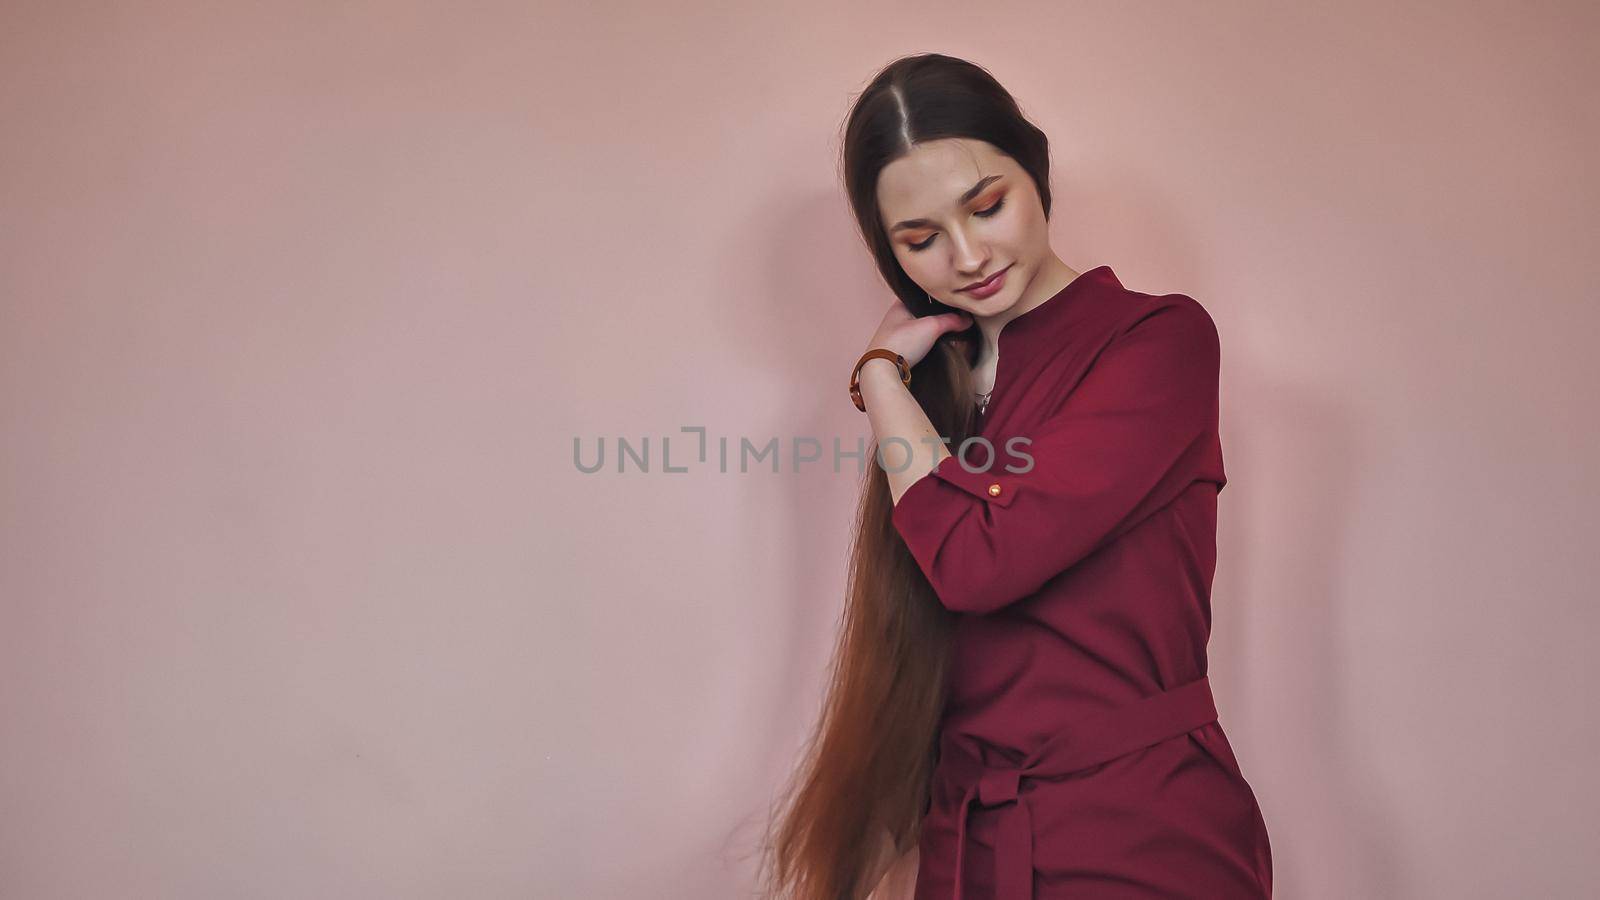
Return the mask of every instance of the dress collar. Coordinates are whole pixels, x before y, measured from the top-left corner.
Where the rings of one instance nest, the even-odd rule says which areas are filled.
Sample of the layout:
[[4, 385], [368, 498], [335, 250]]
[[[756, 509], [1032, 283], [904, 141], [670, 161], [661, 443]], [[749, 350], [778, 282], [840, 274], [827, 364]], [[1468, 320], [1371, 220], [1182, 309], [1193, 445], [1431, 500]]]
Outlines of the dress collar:
[[1009, 343], [1025, 339], [1023, 335], [1046, 334], [1055, 330], [1052, 326], [1065, 320], [1068, 309], [1077, 305], [1082, 298], [1094, 293], [1096, 288], [1122, 288], [1122, 284], [1108, 265], [1102, 265], [1081, 273], [1066, 286], [1037, 306], [1008, 321], [1002, 328], [997, 339]]
[[981, 431], [990, 428], [997, 417], [1009, 417], [1017, 400], [1015, 396], [1018, 379], [1029, 380], [1038, 369], [1057, 357], [1071, 334], [1086, 321], [1085, 314], [1093, 297], [1111, 295], [1124, 289], [1109, 266], [1102, 265], [1079, 274], [1072, 282], [1042, 303], [1006, 323], [998, 335], [998, 356], [991, 400], [981, 414]]

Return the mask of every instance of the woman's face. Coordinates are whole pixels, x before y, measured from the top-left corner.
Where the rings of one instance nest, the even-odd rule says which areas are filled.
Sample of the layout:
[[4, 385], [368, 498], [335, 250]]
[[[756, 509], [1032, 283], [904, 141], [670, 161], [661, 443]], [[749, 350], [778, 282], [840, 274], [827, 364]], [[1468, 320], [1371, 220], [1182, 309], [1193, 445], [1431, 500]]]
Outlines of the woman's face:
[[[1014, 160], [987, 143], [962, 137], [925, 142], [882, 169], [876, 189], [883, 224], [894, 252], [905, 272], [936, 300], [979, 317], [993, 316], [1012, 308], [1044, 263], [1053, 257], [1041, 201], [1031, 178]], [[1004, 270], [1003, 282], [994, 293], [973, 292], [965, 288]]]

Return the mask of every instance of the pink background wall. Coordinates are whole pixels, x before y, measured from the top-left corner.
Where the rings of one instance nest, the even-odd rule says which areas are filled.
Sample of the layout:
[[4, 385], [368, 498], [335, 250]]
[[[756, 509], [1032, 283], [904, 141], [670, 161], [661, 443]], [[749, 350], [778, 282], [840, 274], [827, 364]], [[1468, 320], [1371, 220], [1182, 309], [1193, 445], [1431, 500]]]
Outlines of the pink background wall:
[[[1223, 339], [1224, 493], [1212, 673], [1225, 723], [1269, 821], [1281, 898], [1580, 897], [1597, 881], [1596, 702], [1597, 335], [1596, 12], [1592, 4], [1179, 3], [809, 4], [803, 16], [756, 4], [80, 4], [8, 2], [0, 16], [0, 897], [739, 897], [761, 811], [810, 726], [842, 593], [854, 471], [722, 472], [711, 462], [662, 473], [660, 436], [703, 425], [711, 438], [856, 440], [868, 426], [844, 394], [848, 369], [889, 299], [852, 232], [836, 172], [837, 131], [853, 91], [894, 55], [937, 49], [987, 65], [1055, 141], [1055, 246], [1079, 270], [1109, 263], [1133, 289], [1192, 294], [1214, 314]], [[651, 472], [579, 474], [572, 445], [651, 435]], [[694, 443], [681, 435], [671, 463], [693, 464]]]

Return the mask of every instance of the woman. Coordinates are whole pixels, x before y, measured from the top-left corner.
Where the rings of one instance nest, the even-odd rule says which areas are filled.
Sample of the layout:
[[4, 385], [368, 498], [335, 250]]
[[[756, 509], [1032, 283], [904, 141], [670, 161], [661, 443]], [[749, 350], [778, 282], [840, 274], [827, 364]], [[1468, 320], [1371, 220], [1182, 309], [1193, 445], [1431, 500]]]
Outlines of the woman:
[[1265, 822], [1222, 730], [1206, 676], [1218, 493], [1226, 483], [1217, 431], [1220, 340], [1207, 310], [1186, 294], [1150, 295], [1125, 288], [1108, 265], [1077, 273], [1050, 249], [1048, 142], [986, 71], [962, 60], [932, 54], [896, 60], [872, 81], [849, 114], [843, 149], [846, 187], [861, 231], [896, 296], [852, 375], [851, 396], [865, 412], [883, 455], [864, 486], [846, 610], [823, 716], [768, 843], [772, 892], [809, 900], [905, 895], [884, 873], [915, 873], [914, 900], [1053, 898], [1264, 898], [1271, 894], [1271, 854]]

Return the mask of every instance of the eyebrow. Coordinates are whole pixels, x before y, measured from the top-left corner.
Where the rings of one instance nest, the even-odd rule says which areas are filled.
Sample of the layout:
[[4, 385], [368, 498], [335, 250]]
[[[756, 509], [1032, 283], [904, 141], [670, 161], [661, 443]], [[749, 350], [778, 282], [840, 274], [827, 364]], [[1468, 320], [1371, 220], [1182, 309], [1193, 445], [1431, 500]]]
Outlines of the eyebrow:
[[[994, 174], [982, 178], [959, 197], [959, 202], [964, 204], [970, 201], [992, 182], [1002, 177], [1002, 174]], [[890, 233], [902, 230], [920, 227], [936, 227], [936, 223], [924, 218], [902, 220], [889, 229]]]

